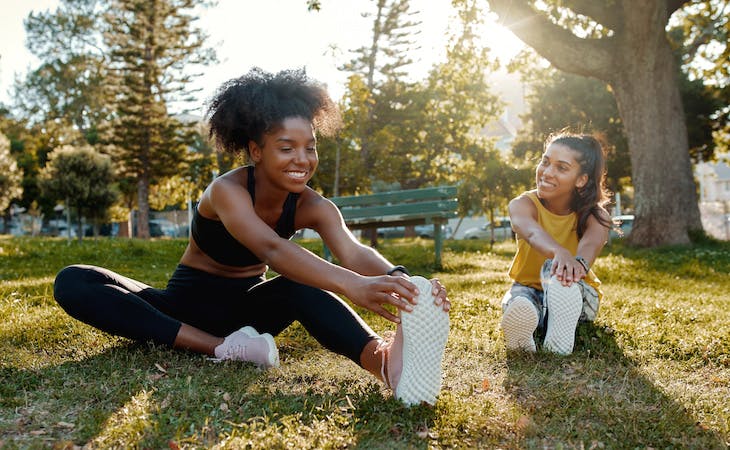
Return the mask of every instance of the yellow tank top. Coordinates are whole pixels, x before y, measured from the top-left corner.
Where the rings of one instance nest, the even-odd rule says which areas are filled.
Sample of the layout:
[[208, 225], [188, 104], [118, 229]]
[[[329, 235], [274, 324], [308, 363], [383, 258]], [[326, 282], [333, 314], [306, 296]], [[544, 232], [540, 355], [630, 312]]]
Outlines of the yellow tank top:
[[[535, 190], [523, 194], [533, 202], [537, 210], [537, 220], [539, 225], [559, 244], [575, 255], [578, 247], [577, 224], [577, 214], [573, 212], [567, 215], [558, 215], [551, 212], [544, 207], [540, 201]], [[540, 271], [546, 257], [533, 248], [523, 239], [517, 236], [517, 251], [509, 269], [509, 276], [518, 283], [541, 290]], [[601, 282], [591, 269], [585, 277], [585, 282], [595, 288], [600, 298], [604, 297], [600, 288]]]

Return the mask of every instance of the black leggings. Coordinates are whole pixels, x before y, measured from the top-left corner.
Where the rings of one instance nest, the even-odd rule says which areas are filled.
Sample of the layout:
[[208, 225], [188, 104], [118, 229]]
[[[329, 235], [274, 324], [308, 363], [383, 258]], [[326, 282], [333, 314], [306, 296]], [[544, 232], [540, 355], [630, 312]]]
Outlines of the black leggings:
[[280, 276], [267, 280], [262, 277], [240, 279], [215, 276], [180, 264], [169, 281], [166, 289], [156, 289], [103, 268], [85, 265], [72, 265], [58, 272], [54, 286], [54, 296], [63, 309], [73, 317], [106, 332], [136, 340], [151, 341], [172, 347], [182, 322], [217, 336], [223, 337], [246, 325], [252, 326], [260, 333], [278, 334], [295, 321], [300, 322], [311, 335], [326, 348], [360, 364], [360, 356], [366, 344], [377, 336], [361, 318], [341, 299], [329, 292], [297, 283]]

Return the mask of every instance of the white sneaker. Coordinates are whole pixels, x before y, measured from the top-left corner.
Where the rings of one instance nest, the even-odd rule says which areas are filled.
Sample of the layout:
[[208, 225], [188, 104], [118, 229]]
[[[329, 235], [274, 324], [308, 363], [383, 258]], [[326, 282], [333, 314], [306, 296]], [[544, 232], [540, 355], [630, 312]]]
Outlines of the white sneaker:
[[402, 353], [402, 369], [399, 380], [395, 388], [395, 397], [402, 401], [407, 405], [419, 404], [423, 402], [433, 405], [441, 388], [442, 378], [442, 369], [441, 365], [449, 330], [449, 314], [443, 310], [442, 306], [435, 305], [431, 282], [421, 276], [412, 276], [409, 280], [417, 286], [420, 292], [412, 311], [400, 311], [403, 342]]
[[582, 298], [579, 286], [576, 282], [569, 287], [564, 286], [558, 281], [552, 278], [547, 288], [545, 299], [547, 310], [547, 317], [546, 334], [543, 346], [546, 350], [563, 355], [571, 354], [574, 346], [576, 328], [582, 309]]
[[539, 318], [537, 309], [532, 302], [524, 297], [516, 297], [510, 302], [506, 308], [501, 321], [501, 325], [505, 339], [505, 345], [507, 350], [522, 350], [530, 352], [536, 352], [536, 346], [534, 338], [534, 333], [537, 327]]
[[231, 360], [251, 362], [263, 368], [279, 367], [279, 356], [277, 347], [273, 338], [269, 333], [259, 334], [253, 327], [247, 326], [231, 334], [224, 339], [224, 342], [215, 348], [215, 355], [218, 360]]

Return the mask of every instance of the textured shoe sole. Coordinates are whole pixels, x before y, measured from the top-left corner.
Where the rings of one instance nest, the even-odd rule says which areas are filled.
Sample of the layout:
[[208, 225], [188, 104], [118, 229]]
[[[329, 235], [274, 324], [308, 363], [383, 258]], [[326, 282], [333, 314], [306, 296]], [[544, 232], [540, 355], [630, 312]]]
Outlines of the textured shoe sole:
[[546, 334], [543, 346], [548, 351], [564, 355], [570, 354], [573, 350], [577, 323], [582, 310], [582, 298], [578, 287], [575, 283], [569, 288], [561, 285], [555, 281], [551, 281], [545, 298], [548, 313]]
[[505, 339], [505, 345], [507, 350], [524, 350], [530, 352], [536, 352], [536, 347], [534, 336], [534, 332], [537, 327], [539, 318], [535, 306], [528, 299], [521, 297], [517, 297], [508, 305], [502, 319], [501, 324]]
[[267, 363], [263, 364], [263, 368], [276, 368], [280, 367], [279, 353], [275, 342], [272, 335], [268, 333], [264, 333], [259, 336], [267, 340], [269, 348], [268, 360]]
[[400, 378], [395, 391], [396, 397], [407, 405], [419, 404], [423, 402], [433, 405], [441, 388], [442, 378], [442, 370], [441, 365], [449, 330], [449, 316], [441, 307], [434, 304], [431, 282], [422, 277], [414, 276], [409, 280], [417, 286], [420, 292], [416, 304], [411, 312], [401, 311], [401, 323], [403, 335], [403, 366]]

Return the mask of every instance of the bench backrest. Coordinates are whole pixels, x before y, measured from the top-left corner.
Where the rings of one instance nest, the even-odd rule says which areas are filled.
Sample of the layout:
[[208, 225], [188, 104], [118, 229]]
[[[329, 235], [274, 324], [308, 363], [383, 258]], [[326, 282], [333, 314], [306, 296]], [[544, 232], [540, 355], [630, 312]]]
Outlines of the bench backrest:
[[347, 224], [351, 226], [378, 223], [405, 223], [415, 221], [426, 223], [431, 222], [435, 219], [447, 219], [455, 216], [458, 208], [458, 202], [456, 198], [457, 189], [454, 185], [437, 187], [385, 192], [365, 195], [337, 197], [330, 198], [340, 209]]

